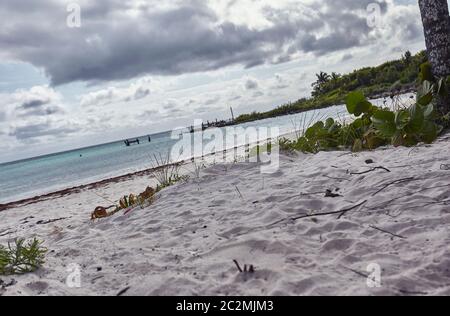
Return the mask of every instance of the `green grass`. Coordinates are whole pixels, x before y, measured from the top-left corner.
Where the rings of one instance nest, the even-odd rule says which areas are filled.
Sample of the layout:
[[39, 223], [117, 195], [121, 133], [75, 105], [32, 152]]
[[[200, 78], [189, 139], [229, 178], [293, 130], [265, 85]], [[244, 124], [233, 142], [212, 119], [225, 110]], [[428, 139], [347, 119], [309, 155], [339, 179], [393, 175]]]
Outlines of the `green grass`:
[[47, 249], [42, 246], [42, 242], [35, 238], [33, 240], [27, 241], [25, 239], [19, 238], [13, 243], [8, 243], [7, 247], [0, 245], [0, 275], [8, 275], [23, 274], [33, 272], [40, 268], [45, 262], [45, 256]]

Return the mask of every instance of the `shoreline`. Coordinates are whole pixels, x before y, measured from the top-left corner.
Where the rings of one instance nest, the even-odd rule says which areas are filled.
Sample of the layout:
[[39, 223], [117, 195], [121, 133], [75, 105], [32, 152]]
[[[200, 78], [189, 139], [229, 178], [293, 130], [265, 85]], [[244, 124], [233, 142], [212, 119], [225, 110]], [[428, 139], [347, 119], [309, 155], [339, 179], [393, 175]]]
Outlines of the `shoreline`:
[[90, 183], [63, 189], [48, 193], [34, 196], [35, 197], [26, 198], [2, 204], [0, 204], [0, 212], [17, 207], [29, 205], [37, 203], [44, 201], [66, 196], [74, 193], [78, 193], [83, 190], [95, 189], [113, 183], [118, 183], [123, 182], [129, 180], [133, 180], [134, 178], [149, 175], [156, 170], [162, 167], [156, 167], [136, 172], [110, 178]]
[[[152, 173], [164, 167], [177, 165], [181, 166], [185, 166], [193, 162], [198, 159], [204, 159], [209, 157], [213, 157], [219, 154], [224, 153], [229, 154], [229, 152], [234, 151], [239, 148], [248, 147], [258, 144], [249, 144], [238, 146], [202, 156], [193, 157], [187, 160], [183, 160], [165, 165], [146, 169], [139, 171], [116, 176], [101, 180], [57, 190], [47, 193], [36, 195], [34, 196], [0, 204], [0, 212], [21, 206], [25, 206], [66, 196], [86, 190], [95, 189], [109, 185], [132, 180], [145, 176], [152, 176]], [[279, 138], [284, 137], [290, 137], [296, 133], [288, 133], [279, 136]], [[272, 140], [271, 139], [262, 140], [257, 143], [263, 144], [269, 140]]]

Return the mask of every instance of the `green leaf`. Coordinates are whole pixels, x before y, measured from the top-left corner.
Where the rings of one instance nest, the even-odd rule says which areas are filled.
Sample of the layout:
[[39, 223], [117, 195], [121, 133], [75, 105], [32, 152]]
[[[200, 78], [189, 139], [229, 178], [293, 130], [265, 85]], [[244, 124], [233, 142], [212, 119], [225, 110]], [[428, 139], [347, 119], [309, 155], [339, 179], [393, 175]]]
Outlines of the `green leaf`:
[[342, 125], [336, 122], [328, 129], [328, 133], [339, 133], [341, 129]]
[[335, 123], [334, 119], [333, 118], [329, 118], [326, 120], [325, 127], [326, 129], [330, 129]]
[[408, 125], [407, 128], [409, 132], [417, 133], [421, 131], [423, 127], [425, 119], [424, 115], [424, 111], [422, 107], [420, 105], [416, 104], [414, 106], [413, 104], [409, 110], [410, 116], [410, 120]]
[[378, 110], [373, 114], [372, 119], [373, 124], [375, 129], [378, 131], [381, 136], [389, 138], [393, 137], [397, 130], [397, 128], [395, 122], [395, 114], [392, 112], [388, 110]]
[[315, 139], [320, 133], [324, 131], [324, 127], [325, 127], [324, 123], [321, 121], [319, 121], [312, 126], [306, 130], [305, 135], [308, 139]]
[[434, 109], [434, 105], [432, 104], [430, 104], [426, 106], [424, 110], [424, 116], [426, 120], [429, 120], [433, 118], [435, 113]]
[[429, 81], [424, 81], [417, 94], [417, 102], [421, 105], [425, 106], [431, 103], [433, 99], [433, 88], [434, 90], [433, 84]]
[[422, 137], [421, 137], [423, 142], [428, 143], [428, 144], [433, 142], [437, 138], [439, 133], [437, 124], [433, 123], [435, 122], [426, 121], [422, 129]]
[[363, 93], [359, 91], [357, 91], [349, 93], [346, 99], [346, 103], [347, 109], [350, 114], [354, 114], [358, 118], [361, 114], [369, 112], [372, 106], [372, 105], [365, 97]]
[[406, 110], [399, 110], [399, 111], [395, 113], [395, 122], [397, 129], [402, 129], [406, 127], [410, 121], [410, 115], [408, 111]]

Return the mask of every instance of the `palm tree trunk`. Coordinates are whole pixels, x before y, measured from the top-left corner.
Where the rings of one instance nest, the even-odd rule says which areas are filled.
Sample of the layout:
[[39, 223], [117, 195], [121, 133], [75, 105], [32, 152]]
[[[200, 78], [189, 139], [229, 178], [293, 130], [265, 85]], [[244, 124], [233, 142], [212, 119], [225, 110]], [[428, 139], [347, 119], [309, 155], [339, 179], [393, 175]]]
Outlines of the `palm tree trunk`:
[[[424, 30], [426, 44], [428, 57], [432, 67], [434, 76], [438, 78], [445, 77], [450, 75], [450, 20], [447, 0], [418, 0], [421, 13]], [[438, 107], [443, 114], [450, 112], [450, 98], [438, 98]]]

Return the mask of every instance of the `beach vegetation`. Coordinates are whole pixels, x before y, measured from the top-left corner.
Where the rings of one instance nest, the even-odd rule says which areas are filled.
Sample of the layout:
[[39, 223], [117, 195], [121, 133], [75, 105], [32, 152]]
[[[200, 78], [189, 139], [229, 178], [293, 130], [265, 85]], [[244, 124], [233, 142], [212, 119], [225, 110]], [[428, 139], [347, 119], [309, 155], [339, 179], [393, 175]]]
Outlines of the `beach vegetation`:
[[355, 119], [350, 123], [341, 123], [329, 118], [324, 121], [318, 121], [304, 131], [301, 136], [294, 140], [283, 139], [279, 140], [280, 149], [287, 151], [297, 150], [307, 153], [316, 153], [323, 150], [342, 149], [350, 148], [352, 151], [371, 150], [384, 145], [405, 146], [414, 146], [421, 142], [426, 143], [432, 143], [442, 131], [446, 120], [448, 120], [448, 116], [441, 117], [436, 109], [436, 97], [448, 94], [448, 78], [436, 79], [432, 77], [428, 64], [422, 64], [419, 78], [420, 84], [414, 104], [408, 107], [400, 107], [396, 109], [375, 106], [368, 100], [362, 91], [355, 91], [348, 94], [345, 100], [347, 111]]
[[190, 177], [186, 175], [180, 175], [180, 170], [181, 164], [177, 163], [173, 163], [170, 161], [170, 157], [168, 154], [165, 158], [161, 153], [158, 157], [155, 153], [152, 163], [152, 176], [156, 179], [158, 183], [156, 188], [156, 192], [159, 192], [165, 188], [169, 187], [181, 181], [187, 181]]
[[22, 238], [18, 238], [13, 243], [9, 242], [7, 247], [0, 245], [0, 275], [6, 275], [24, 274], [36, 271], [38, 269], [45, 263], [45, 256], [47, 249], [42, 246], [43, 242], [35, 238], [28, 241]]

